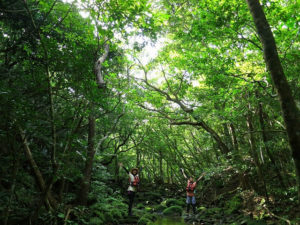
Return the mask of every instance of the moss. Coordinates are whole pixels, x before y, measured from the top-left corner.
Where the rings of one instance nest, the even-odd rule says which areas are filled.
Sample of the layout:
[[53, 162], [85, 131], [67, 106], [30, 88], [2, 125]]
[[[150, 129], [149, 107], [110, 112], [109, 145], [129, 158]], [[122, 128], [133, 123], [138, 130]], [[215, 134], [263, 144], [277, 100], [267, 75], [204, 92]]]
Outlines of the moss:
[[115, 208], [114, 209], [110, 209], [112, 210], [105, 215], [110, 218], [105, 220], [107, 221], [111, 221], [113, 218], [113, 220], [122, 218], [123, 217], [121, 211], [118, 210], [120, 209]]
[[[137, 224], [137, 223], [140, 218], [136, 216], [129, 216], [119, 221], [120, 222], [116, 224]], [[106, 223], [109, 224], [111, 223]]]
[[183, 210], [181, 206], [173, 206], [166, 208], [163, 212], [164, 215], [168, 216], [172, 216], [172, 215], [176, 216], [177, 215], [181, 216], [182, 214], [182, 212]]
[[140, 225], [148, 225], [146, 224], [153, 222], [151, 220], [145, 217], [141, 217], [143, 218], [140, 218], [137, 224]]
[[225, 207], [226, 208], [225, 213], [229, 215], [233, 213], [238, 212], [238, 211], [242, 206], [242, 200], [240, 196], [241, 195], [236, 195], [228, 201], [226, 202]]
[[152, 222], [148, 222], [147, 225], [155, 225], [157, 223], [150, 221]]
[[157, 212], [163, 212], [167, 207], [163, 205], [157, 205], [154, 207], [154, 211]]
[[197, 208], [197, 212], [198, 210], [199, 212], [207, 210], [207, 208], [203, 206], [201, 206]]
[[144, 225], [149, 224], [157, 219], [157, 216], [153, 214], [147, 213], [143, 215], [139, 220], [137, 224], [140, 225]]
[[138, 203], [140, 204], [137, 204], [136, 208], [138, 209], [142, 209], [145, 208], [145, 205], [142, 203]]
[[103, 224], [103, 220], [99, 219], [101, 218], [96, 217], [92, 217], [91, 219], [90, 217], [89, 224], [92, 225], [96, 225]]
[[156, 192], [149, 192], [145, 193], [143, 197], [144, 197], [144, 200], [148, 201], [146, 202], [155, 203], [160, 203], [162, 199], [161, 194]]
[[148, 212], [152, 212], [154, 210], [150, 207], [145, 207], [145, 211]]
[[155, 221], [157, 218], [157, 216], [153, 214], [148, 213], [143, 216], [143, 217], [148, 219], [152, 221]]
[[168, 207], [177, 205], [178, 206], [184, 207], [185, 205], [185, 203], [183, 201], [171, 198], [171, 199], [166, 200], [166, 206]]

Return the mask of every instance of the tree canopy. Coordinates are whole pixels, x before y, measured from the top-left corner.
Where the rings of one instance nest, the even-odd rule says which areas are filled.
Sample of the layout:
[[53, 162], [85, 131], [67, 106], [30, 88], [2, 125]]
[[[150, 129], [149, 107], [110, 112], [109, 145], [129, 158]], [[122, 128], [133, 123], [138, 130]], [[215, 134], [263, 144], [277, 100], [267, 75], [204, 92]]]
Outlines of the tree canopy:
[[[141, 175], [141, 194], [153, 213], [158, 208], [153, 206], [166, 198], [184, 195], [186, 182], [179, 169], [196, 178], [206, 173], [198, 188], [200, 206], [222, 208], [227, 216], [243, 209], [243, 215], [249, 215], [256, 220], [270, 220], [275, 224], [279, 223], [298, 224], [300, 216], [300, 91], [299, 87], [300, 53], [299, 49], [300, 3], [295, 0], [217, 0], [76, 0], [72, 1], [54, 0], [8, 0], [0, 2], [0, 114], [0, 148], [1, 162], [0, 195], [1, 223], [6, 224], [130, 224], [123, 221], [127, 210], [124, 198], [128, 177], [119, 169], [119, 163], [123, 163], [126, 168], [143, 167]], [[145, 216], [146, 208], [140, 213], [139, 224], [146, 224], [152, 219]], [[225, 222], [219, 224], [242, 224], [244, 217]], [[166, 201], [162, 207], [171, 207], [173, 203]]]

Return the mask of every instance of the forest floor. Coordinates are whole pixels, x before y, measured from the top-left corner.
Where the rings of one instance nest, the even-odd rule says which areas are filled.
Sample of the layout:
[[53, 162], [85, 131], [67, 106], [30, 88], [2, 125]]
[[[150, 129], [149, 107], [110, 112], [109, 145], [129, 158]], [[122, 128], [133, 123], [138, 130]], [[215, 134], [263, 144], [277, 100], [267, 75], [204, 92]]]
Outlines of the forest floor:
[[[134, 205], [133, 212], [134, 216], [128, 217], [120, 221], [120, 225], [183, 225], [187, 224], [200, 225], [208, 225], [212, 224], [219, 225], [223, 224], [238, 225], [264, 225], [287, 224], [300, 224], [300, 217], [296, 216], [300, 213], [299, 209], [292, 206], [283, 206], [268, 204], [267, 205], [264, 197], [255, 195], [253, 191], [241, 191], [237, 190], [221, 194], [212, 201], [201, 201], [201, 193], [197, 193], [199, 196], [197, 207], [196, 214], [192, 214], [192, 208], [190, 214], [186, 213], [185, 193], [177, 191], [171, 190], [166, 187], [159, 189], [150, 187], [137, 194]], [[289, 211], [289, 216], [277, 216], [274, 212], [283, 210], [284, 208]], [[290, 220], [288, 218], [297, 218]], [[152, 191], [156, 189], [156, 193]]]

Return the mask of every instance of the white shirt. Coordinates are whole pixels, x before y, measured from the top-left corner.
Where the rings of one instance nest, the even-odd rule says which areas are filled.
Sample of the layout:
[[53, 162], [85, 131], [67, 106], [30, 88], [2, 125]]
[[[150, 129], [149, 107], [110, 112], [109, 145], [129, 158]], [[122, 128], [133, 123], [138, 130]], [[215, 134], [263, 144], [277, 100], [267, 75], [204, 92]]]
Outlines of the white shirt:
[[[138, 189], [134, 186], [133, 186], [130, 184], [127, 190], [130, 191], [136, 192], [137, 190]], [[134, 177], [135, 177], [130, 171], [129, 174], [130, 182], [134, 182]], [[136, 176], [138, 176], [137, 174]]]

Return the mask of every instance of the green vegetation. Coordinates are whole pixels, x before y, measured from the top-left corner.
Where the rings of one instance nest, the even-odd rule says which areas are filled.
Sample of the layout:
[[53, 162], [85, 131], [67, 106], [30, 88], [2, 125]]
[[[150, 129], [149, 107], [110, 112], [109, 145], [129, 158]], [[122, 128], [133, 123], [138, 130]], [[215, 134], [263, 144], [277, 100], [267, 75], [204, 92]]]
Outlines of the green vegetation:
[[163, 205], [158, 205], [154, 207], [154, 211], [157, 212], [163, 212], [167, 207]]
[[176, 206], [171, 206], [167, 208], [163, 211], [163, 214], [167, 216], [181, 216], [183, 210], [182, 207], [175, 205]]
[[181, 200], [173, 199], [167, 199], [166, 202], [166, 206], [168, 207], [172, 206], [176, 205], [174, 206], [179, 206], [184, 207], [186, 203]]
[[[299, 1], [276, 0], [104, 0], [6, 0], [0, 2], [0, 223], [7, 225], [40, 224], [48, 225], [105, 224], [153, 224], [158, 216], [179, 217], [189, 223], [220, 224], [300, 224], [300, 76]], [[195, 179], [205, 173], [196, 186], [197, 215], [189, 216], [184, 213], [187, 181], [182, 174], [180, 168]], [[120, 167], [120, 162], [128, 169], [135, 167], [142, 168], [138, 190], [134, 199], [133, 216], [128, 216], [128, 175]]]

